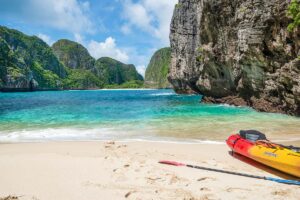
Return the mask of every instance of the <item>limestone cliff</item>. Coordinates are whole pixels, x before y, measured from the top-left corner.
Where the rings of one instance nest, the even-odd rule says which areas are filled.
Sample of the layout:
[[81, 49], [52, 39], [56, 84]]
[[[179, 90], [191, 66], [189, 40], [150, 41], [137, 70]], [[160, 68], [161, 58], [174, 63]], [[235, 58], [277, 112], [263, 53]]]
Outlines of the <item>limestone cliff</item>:
[[127, 65], [110, 58], [100, 58], [97, 62], [92, 58], [87, 50], [80, 44], [69, 40], [63, 39], [56, 42], [51, 48], [42, 40], [35, 36], [29, 36], [19, 31], [0, 26], [0, 91], [23, 91], [46, 90], [69, 89], [95, 89], [107, 87], [124, 88], [135, 87], [142, 87], [143, 83], [143, 77], [138, 74], [134, 65]]
[[145, 87], [152, 88], [170, 88], [171, 86], [167, 79], [167, 75], [170, 67], [171, 59], [171, 50], [168, 46], [167, 48], [163, 48], [156, 51], [152, 57], [148, 66], [147, 67], [145, 74]]
[[61, 64], [53, 53], [50, 47], [42, 40], [35, 36], [28, 36], [16, 30], [10, 29], [0, 25], [0, 90], [7, 91], [21, 91], [41, 89], [58, 89], [62, 87], [61, 79], [66, 77], [66, 71], [63, 65]]
[[134, 65], [130, 64], [128, 65], [114, 59], [107, 57], [102, 57], [97, 60], [95, 64], [95, 72], [99, 78], [100, 77], [103, 80], [106, 85], [111, 85], [116, 84], [118, 85], [126, 83], [124, 82], [135, 81], [143, 81], [143, 77], [138, 73]]
[[171, 46], [171, 65], [169, 79], [176, 91], [181, 93], [196, 92], [204, 95], [204, 101], [216, 103], [226, 103], [238, 105], [247, 105], [261, 111], [277, 112], [300, 115], [300, 60], [296, 57], [300, 57], [300, 29], [296, 28], [293, 32], [288, 32], [287, 27], [291, 20], [287, 16], [288, 1], [284, 0], [180, 0], [175, 8], [171, 24], [170, 42]]
[[52, 48], [54, 53], [63, 64], [67, 67], [73, 69], [91, 69], [94, 67], [95, 59], [91, 57], [87, 49], [80, 44], [76, 42], [65, 39], [61, 39], [56, 42], [52, 45]]

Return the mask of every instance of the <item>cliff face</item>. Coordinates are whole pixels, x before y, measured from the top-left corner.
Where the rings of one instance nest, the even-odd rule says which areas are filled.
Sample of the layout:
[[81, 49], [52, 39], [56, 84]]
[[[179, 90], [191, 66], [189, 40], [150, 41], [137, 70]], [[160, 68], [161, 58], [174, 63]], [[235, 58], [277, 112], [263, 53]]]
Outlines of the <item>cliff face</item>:
[[94, 70], [98, 77], [99, 77], [103, 80], [106, 85], [118, 84], [119, 85], [129, 81], [133, 81], [136, 80], [143, 81], [143, 77], [138, 73], [134, 65], [127, 65], [111, 58], [105, 57], [98, 59], [95, 64], [95, 70]]
[[48, 45], [40, 39], [34, 36], [28, 36], [18, 31], [1, 26], [0, 27], [0, 89], [3, 90], [17, 90], [15, 91], [42, 89], [55, 89], [60, 88], [62, 84], [60, 80], [66, 76], [66, 71], [63, 65], [58, 60]]
[[52, 48], [54, 53], [63, 64], [67, 67], [71, 69], [91, 69], [94, 67], [95, 59], [92, 57], [90, 55], [86, 48], [81, 45], [81, 44], [65, 39], [61, 39], [56, 42], [52, 45]]
[[251, 106], [261, 111], [279, 112], [300, 115], [300, 60], [296, 57], [300, 56], [300, 32], [299, 28], [291, 32], [287, 32], [287, 26], [291, 21], [286, 15], [288, 4], [286, 0], [180, 0], [174, 11], [171, 27], [170, 41], [172, 50], [171, 57], [171, 67], [169, 75], [169, 79], [176, 91], [181, 93], [196, 92], [205, 95], [204, 101], [209, 102]]
[[95, 60], [81, 44], [71, 41], [63, 39], [56, 42], [51, 48], [42, 40], [35, 36], [28, 36], [16, 30], [0, 26], [0, 91], [22, 91], [68, 89], [94, 89], [106, 87], [115, 84], [114, 87], [141, 87], [143, 83], [143, 77], [138, 74], [134, 65], [127, 65], [110, 58], [101, 58], [96, 62]]
[[101, 88], [104, 86], [104, 82], [98, 77], [96, 75], [93, 71], [94, 71], [95, 59], [91, 57], [87, 49], [79, 43], [65, 39], [61, 39], [56, 42], [52, 45], [52, 49], [54, 53], [57, 57], [61, 63], [63, 63], [67, 70], [68, 75], [63, 81], [63, 85], [65, 89], [90, 89]]
[[145, 74], [145, 87], [154, 88], [170, 88], [171, 86], [167, 79], [167, 74], [168, 74], [171, 62], [171, 50], [168, 46], [167, 48], [163, 48], [155, 52], [151, 59], [149, 64], [147, 67]]

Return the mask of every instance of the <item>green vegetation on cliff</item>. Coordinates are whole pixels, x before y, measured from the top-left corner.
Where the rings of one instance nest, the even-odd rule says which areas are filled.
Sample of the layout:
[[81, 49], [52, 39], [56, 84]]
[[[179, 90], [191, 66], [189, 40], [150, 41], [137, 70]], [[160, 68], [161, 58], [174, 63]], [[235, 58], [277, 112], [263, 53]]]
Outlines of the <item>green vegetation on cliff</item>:
[[42, 40], [35, 36], [28, 36], [16, 30], [9, 29], [0, 25], [0, 90], [5, 90], [10, 91], [14, 90], [61, 89], [95, 89], [108, 87], [111, 88], [133, 88], [142, 87], [143, 83], [143, 78], [136, 70], [135, 65], [127, 65], [110, 58], [101, 58], [96, 61], [81, 44], [65, 39], [57, 41], [51, 48]]
[[95, 59], [91, 57], [87, 49], [80, 44], [69, 40], [63, 39], [56, 41], [52, 46], [52, 48], [54, 53], [61, 62], [67, 67], [71, 69], [91, 69], [94, 67]]
[[61, 87], [61, 83], [59, 80], [66, 77], [66, 71], [63, 65], [61, 64], [53, 53], [51, 48], [42, 40], [35, 36], [28, 36], [16, 30], [6, 28], [0, 25], [0, 84], [2, 88], [13, 89], [31, 89], [35, 88], [52, 89], [56, 89]]
[[168, 88], [170, 87], [170, 83], [168, 82], [167, 77], [169, 69], [171, 62], [171, 48], [167, 47], [168, 48], [163, 48], [155, 52], [151, 59], [149, 64], [146, 70], [145, 77], [145, 87], [154, 88]]
[[80, 44], [66, 39], [62, 39], [53, 44], [52, 48], [54, 52], [62, 63], [66, 66], [68, 70], [68, 74], [67, 78], [63, 82], [64, 88], [69, 89], [84, 89], [107, 88], [122, 88], [127, 87], [132, 88], [141, 87], [142, 84], [139, 84], [134, 81], [141, 81], [144, 79], [137, 72], [134, 65], [127, 65], [120, 62], [111, 58], [106, 58], [108, 57], [101, 58], [96, 61], [90, 55], [86, 48], [85, 48]]
[[113, 85], [115, 84], [120, 85], [126, 82], [133, 81], [143, 81], [143, 77], [137, 72], [135, 66], [133, 65], [127, 65], [111, 58], [105, 57], [98, 59], [95, 64], [95, 72], [96, 72], [98, 77], [99, 77], [103, 80], [105, 85]]
[[90, 89], [103, 88], [104, 86], [103, 81], [100, 79], [93, 73], [89, 70], [79, 69], [69, 69], [68, 72], [68, 77], [63, 80], [63, 84], [65, 89]]
[[292, 18], [293, 22], [289, 24], [288, 29], [290, 31], [292, 31], [299, 26], [300, 26], [300, 1], [298, 0], [292, 0], [289, 5], [288, 8], [288, 16]]

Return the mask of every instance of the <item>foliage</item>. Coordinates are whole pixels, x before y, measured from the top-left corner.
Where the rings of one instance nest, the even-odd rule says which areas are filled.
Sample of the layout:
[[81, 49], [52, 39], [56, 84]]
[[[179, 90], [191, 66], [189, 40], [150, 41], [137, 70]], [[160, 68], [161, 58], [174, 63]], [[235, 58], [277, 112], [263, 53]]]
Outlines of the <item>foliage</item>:
[[182, 5], [181, 3], [177, 3], [176, 5], [175, 3], [175, 8], [179, 9], [180, 7], [181, 9]]
[[[16, 30], [10, 29], [0, 25], [0, 67], [1, 65], [0, 74], [0, 78], [2, 80], [4, 88], [6, 84], [6, 75], [9, 75], [16, 79], [20, 78], [25, 79], [29, 82], [32, 78], [38, 82], [41, 88], [49, 88], [54, 89], [59, 87], [59, 83], [60, 79], [66, 77], [66, 71], [63, 65], [61, 64], [53, 53], [51, 48], [42, 40], [35, 36], [28, 36]], [[22, 87], [30, 87], [25, 85]]]
[[138, 80], [143, 81], [143, 77], [137, 72], [135, 66], [133, 65], [127, 65], [111, 58], [105, 57], [97, 60], [95, 64], [95, 70], [96, 72], [98, 77], [104, 81], [105, 85], [113, 85], [115, 84], [120, 85], [126, 82], [133, 80]]
[[151, 59], [149, 64], [146, 70], [145, 77], [145, 87], [156, 88], [166, 88], [170, 85], [167, 79], [168, 74], [171, 61], [171, 50], [168, 46], [168, 48], [163, 48], [155, 52]]
[[21, 69], [16, 68], [12, 67], [8, 67], [7, 69], [7, 73], [11, 76], [13, 76], [11, 77], [15, 79], [22, 76], [23, 76], [23, 74], [21, 70]]
[[102, 88], [103, 86], [103, 82], [96, 76], [91, 71], [82, 69], [70, 69], [69, 72], [68, 76], [63, 81], [63, 87], [66, 89], [83, 89]]
[[69, 40], [63, 39], [56, 41], [52, 46], [52, 48], [54, 53], [63, 64], [67, 67], [73, 69], [91, 69], [94, 67], [95, 59], [91, 57], [87, 49], [80, 44]]
[[61, 80], [58, 75], [49, 70], [44, 69], [39, 62], [34, 62], [31, 68], [31, 69], [33, 73], [33, 77], [35, 77], [35, 80], [39, 83], [39, 87], [47, 89], [51, 89], [60, 88], [61, 86]]
[[[0, 26], [0, 88], [5, 87], [9, 85], [13, 87], [25, 87], [22, 89], [31, 89], [28, 83], [32, 81], [37, 82], [40, 89], [81, 89], [102, 88], [106, 85], [116, 85], [112, 87], [134, 88], [142, 86], [143, 78], [136, 70], [135, 65], [127, 65], [110, 58], [100, 58], [95, 65], [95, 60], [82, 45], [72, 41], [66, 40], [60, 40], [53, 45], [52, 49], [42, 40], [35, 36], [28, 36], [16, 30]], [[7, 83], [7, 75], [8, 75], [14, 80]], [[21, 82], [24, 85], [16, 85]]]
[[292, 18], [293, 22], [288, 25], [288, 31], [292, 31], [300, 25], [300, 2], [297, 0], [292, 0], [289, 5], [288, 8], [287, 15]]

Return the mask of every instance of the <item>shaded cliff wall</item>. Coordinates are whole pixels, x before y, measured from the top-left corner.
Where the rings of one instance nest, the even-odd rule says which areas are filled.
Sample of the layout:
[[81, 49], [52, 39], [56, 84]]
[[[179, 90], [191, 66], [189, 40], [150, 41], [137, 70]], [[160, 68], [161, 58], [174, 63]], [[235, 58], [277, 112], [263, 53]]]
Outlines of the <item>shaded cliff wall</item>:
[[300, 60], [296, 57], [300, 56], [300, 32], [299, 28], [291, 32], [287, 32], [287, 27], [291, 20], [286, 16], [288, 1], [284, 0], [180, 0], [175, 8], [171, 25], [170, 41], [172, 50], [171, 57], [171, 67], [169, 75], [169, 80], [178, 93], [196, 92], [205, 95], [204, 101], [216, 103], [226, 103], [238, 105], [247, 105], [261, 111], [279, 112], [291, 114], [300, 115]]

